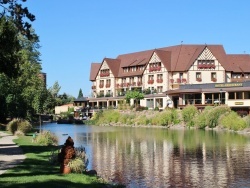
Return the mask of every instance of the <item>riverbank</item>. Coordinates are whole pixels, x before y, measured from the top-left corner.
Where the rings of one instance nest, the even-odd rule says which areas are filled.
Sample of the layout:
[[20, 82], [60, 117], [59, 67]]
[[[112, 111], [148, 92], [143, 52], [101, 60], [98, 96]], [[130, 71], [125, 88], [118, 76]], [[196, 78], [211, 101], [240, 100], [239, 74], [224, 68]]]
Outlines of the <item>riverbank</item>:
[[[1, 168], [2, 168], [0, 177], [0, 183], [2, 187], [34, 187], [35, 184], [37, 188], [50, 187], [113, 187], [97, 177], [98, 176], [90, 176], [82, 174], [68, 174], [66, 175], [60, 174], [59, 166], [54, 166], [49, 163], [49, 157], [52, 151], [55, 151], [59, 148], [55, 146], [41, 146], [35, 143], [32, 143], [32, 136], [24, 136], [18, 137], [7, 134], [7, 135], [0, 131], [1, 135], [1, 147], [3, 147], [1, 150]], [[8, 160], [13, 159], [12, 164], [3, 162], [3, 157]], [[14, 139], [14, 142], [10, 143], [9, 141]], [[22, 154], [18, 152], [13, 152], [19, 150]], [[18, 158], [19, 154], [21, 157]]]
[[219, 106], [207, 108], [201, 112], [194, 106], [191, 105], [182, 110], [174, 109], [166, 109], [162, 111], [152, 110], [134, 111], [136, 110], [109, 110], [101, 111], [97, 113], [88, 121], [85, 123], [90, 125], [109, 126], [118, 126], [139, 127], [156, 128], [179, 129], [199, 129], [212, 130], [225, 131], [236, 132], [240, 134], [249, 134], [250, 124], [250, 116], [240, 117], [236, 112], [232, 111], [229, 107], [225, 106]]

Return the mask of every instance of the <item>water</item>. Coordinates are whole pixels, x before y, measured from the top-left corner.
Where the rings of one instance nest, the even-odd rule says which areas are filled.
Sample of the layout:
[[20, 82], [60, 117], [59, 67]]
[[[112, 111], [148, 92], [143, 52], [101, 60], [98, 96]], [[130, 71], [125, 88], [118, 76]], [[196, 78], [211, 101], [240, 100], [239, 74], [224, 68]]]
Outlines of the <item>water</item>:
[[83, 146], [86, 148], [88, 157], [90, 162], [88, 168], [97, 170], [99, 176], [116, 183], [122, 183], [129, 187], [228, 187], [250, 187], [250, 137], [233, 133], [196, 130], [172, 130], [157, 128], [114, 127], [102, 127], [81, 125], [57, 124], [53, 123], [44, 125], [43, 129], [49, 130], [54, 133], [59, 137], [59, 144], [63, 144], [68, 136], [72, 137], [76, 146]]

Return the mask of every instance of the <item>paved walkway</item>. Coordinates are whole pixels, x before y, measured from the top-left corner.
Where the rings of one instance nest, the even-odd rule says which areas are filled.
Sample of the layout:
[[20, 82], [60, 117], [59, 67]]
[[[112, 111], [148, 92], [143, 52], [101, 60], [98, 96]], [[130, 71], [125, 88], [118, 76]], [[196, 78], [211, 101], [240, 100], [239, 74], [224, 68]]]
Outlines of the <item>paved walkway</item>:
[[3, 137], [1, 138], [0, 139], [0, 174], [2, 174], [6, 172], [9, 168], [12, 168], [23, 162], [25, 158], [26, 158], [21, 149], [21, 148], [16, 145], [12, 140], [17, 138], [18, 137], [2, 132], [0, 132], [0, 137]]

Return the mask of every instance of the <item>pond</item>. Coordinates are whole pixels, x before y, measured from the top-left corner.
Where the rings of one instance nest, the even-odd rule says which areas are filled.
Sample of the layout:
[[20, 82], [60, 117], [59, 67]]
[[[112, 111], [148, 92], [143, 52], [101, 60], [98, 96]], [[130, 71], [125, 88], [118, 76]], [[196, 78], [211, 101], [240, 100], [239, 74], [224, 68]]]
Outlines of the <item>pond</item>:
[[59, 144], [63, 144], [68, 136], [72, 137], [76, 146], [85, 146], [90, 163], [87, 169], [95, 169], [100, 176], [115, 183], [120, 183], [124, 184], [128, 187], [248, 187], [250, 184], [250, 137], [230, 132], [225, 132], [197, 130], [172, 130], [161, 128], [120, 127], [104, 127], [81, 125], [62, 124], [50, 123], [42, 126], [42, 130], [49, 130], [54, 133], [59, 137]]

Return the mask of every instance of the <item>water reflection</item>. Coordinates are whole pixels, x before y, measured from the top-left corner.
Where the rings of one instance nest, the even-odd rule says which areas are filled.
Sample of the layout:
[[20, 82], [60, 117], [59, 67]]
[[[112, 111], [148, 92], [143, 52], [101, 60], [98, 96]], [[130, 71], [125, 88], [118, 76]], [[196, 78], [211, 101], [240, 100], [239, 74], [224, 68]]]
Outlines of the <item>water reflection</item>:
[[49, 124], [43, 127], [56, 133], [60, 138], [60, 143], [64, 143], [65, 137], [61, 134], [66, 133], [72, 136], [76, 144], [85, 146], [90, 160], [90, 168], [96, 169], [99, 175], [111, 181], [125, 184], [129, 187], [242, 187], [250, 185], [250, 142], [249, 137], [232, 133], [194, 130], [174, 130], [146, 128], [112, 127], [104, 127]]

